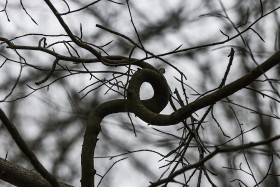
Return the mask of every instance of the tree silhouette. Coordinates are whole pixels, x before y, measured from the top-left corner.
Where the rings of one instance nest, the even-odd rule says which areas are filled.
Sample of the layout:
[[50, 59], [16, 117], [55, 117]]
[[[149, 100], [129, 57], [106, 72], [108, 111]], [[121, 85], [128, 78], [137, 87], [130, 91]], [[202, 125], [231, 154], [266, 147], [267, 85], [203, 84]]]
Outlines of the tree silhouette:
[[279, 138], [277, 123], [279, 119], [278, 110], [280, 101], [278, 64], [280, 60], [279, 43], [279, 11], [280, 5], [279, 1], [184, 1], [114, 1], [110, 0], [78, 1], [64, 0], [60, 2], [44, 0], [43, 3], [23, 1], [16, 3], [7, 0], [1, 3], [0, 55], [1, 65], [0, 89], [1, 99], [0, 118], [2, 122], [0, 126], [0, 171], [1, 185], [32, 186], [137, 186], [279, 186], [279, 159], [277, 142]]

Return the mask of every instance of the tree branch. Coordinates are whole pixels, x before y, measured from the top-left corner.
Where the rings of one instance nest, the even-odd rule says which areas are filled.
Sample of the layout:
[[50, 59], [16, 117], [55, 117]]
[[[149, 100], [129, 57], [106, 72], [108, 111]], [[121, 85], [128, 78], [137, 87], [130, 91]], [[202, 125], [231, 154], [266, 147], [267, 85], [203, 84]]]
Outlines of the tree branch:
[[[0, 166], [1, 170], [0, 173], [0, 177], [2, 180], [19, 187], [29, 187], [33, 186], [40, 187], [52, 187], [52, 185], [38, 173], [34, 171], [31, 171], [10, 162], [0, 157]], [[74, 187], [65, 183], [59, 182], [60, 186], [63, 187]]]
[[60, 187], [60, 186], [56, 178], [46, 170], [46, 169], [40, 162], [34, 153], [30, 150], [28, 146], [25, 142], [24, 140], [19, 133], [16, 128], [11, 121], [10, 121], [0, 107], [0, 118], [3, 123], [8, 130], [10, 134], [20, 149], [27, 157], [30, 161], [34, 168], [54, 187]]
[[162, 179], [156, 182], [151, 184], [149, 187], [155, 187], [170, 181], [173, 181], [174, 178], [179, 175], [188, 170], [195, 168], [197, 168], [202, 165], [216, 155], [220, 153], [224, 153], [242, 151], [240, 150], [249, 149], [258, 146], [262, 145], [266, 145], [270, 143], [279, 139], [280, 139], [280, 135], [278, 135], [271, 138], [266, 139], [262, 141], [255, 142], [251, 142], [247, 144], [237, 145], [239, 146], [233, 146], [222, 148], [216, 147], [216, 149], [205, 157], [196, 163], [185, 166], [178, 170], [174, 172], [168, 177], [164, 179]]

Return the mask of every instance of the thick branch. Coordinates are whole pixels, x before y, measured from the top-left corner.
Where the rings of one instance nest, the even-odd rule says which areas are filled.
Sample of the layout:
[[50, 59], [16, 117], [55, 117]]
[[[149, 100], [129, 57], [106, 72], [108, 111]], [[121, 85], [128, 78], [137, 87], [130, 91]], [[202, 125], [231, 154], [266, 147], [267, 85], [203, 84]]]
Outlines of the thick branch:
[[21, 150], [27, 157], [33, 166], [36, 170], [38, 172], [54, 187], [58, 187], [60, 186], [56, 178], [50, 173], [47, 170], [40, 162], [34, 153], [30, 150], [28, 146], [17, 130], [13, 123], [10, 121], [0, 107], [0, 118], [3, 123], [8, 130], [10, 134], [18, 146]]
[[[2, 158], [0, 158], [0, 168], [1, 168], [0, 172], [0, 176], [1, 180], [5, 181], [13, 185], [20, 187], [30, 187], [34, 186], [39, 187], [52, 187], [49, 182], [44, 179], [40, 174], [34, 171], [31, 171], [10, 162]], [[60, 186], [63, 187], [73, 187], [73, 186], [60, 182]]]
[[[96, 172], [94, 168], [94, 162], [93, 160], [96, 144], [98, 140], [98, 135], [101, 130], [100, 123], [104, 117], [110, 114], [122, 112], [131, 112], [132, 110], [125, 99], [117, 99], [119, 100], [114, 100], [106, 102], [93, 109], [90, 114], [87, 121], [86, 128], [82, 150], [81, 160], [82, 168], [82, 177], [81, 181], [82, 187], [94, 187], [94, 176]], [[145, 74], [146, 81], [150, 83], [154, 90], [154, 96], [150, 99], [142, 101], [144, 107], [156, 113], [160, 112], [164, 109], [168, 102], [170, 97], [169, 88], [165, 79], [161, 73], [157, 71], [149, 69], [145, 69], [146, 75]]]

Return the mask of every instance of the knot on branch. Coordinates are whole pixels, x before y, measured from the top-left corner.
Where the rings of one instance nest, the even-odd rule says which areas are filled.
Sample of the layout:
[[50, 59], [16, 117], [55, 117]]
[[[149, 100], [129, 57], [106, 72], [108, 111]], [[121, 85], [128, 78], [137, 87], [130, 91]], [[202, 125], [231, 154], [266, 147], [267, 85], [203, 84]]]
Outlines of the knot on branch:
[[[137, 71], [132, 77], [129, 83], [128, 89], [127, 100], [129, 108], [132, 112], [143, 120], [147, 122], [151, 121], [154, 116], [154, 113], [159, 113], [165, 108], [169, 101], [170, 96], [170, 92], [169, 87], [166, 80], [162, 74], [161, 72], [154, 70], [146, 68]], [[152, 98], [145, 100], [140, 100], [140, 89], [141, 85], [145, 82], [150, 83], [154, 91], [154, 94]]]

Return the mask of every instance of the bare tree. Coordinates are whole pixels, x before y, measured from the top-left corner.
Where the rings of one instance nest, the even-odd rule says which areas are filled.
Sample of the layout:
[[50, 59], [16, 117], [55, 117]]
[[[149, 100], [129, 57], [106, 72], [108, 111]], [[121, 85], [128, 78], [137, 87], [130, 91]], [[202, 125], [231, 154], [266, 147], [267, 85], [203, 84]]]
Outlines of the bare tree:
[[279, 158], [277, 141], [280, 137], [278, 125], [280, 96], [279, 91], [279, 71], [277, 66], [280, 61], [279, 42], [279, 1], [244, 1], [240, 0], [230, 1], [128, 1], [97, 0], [93, 1], [74, 1], [70, 0], [56, 1], [45, 0], [41, 2], [28, 0], [16, 2], [6, 0], [0, 3], [0, 58], [1, 62], [0, 75], [0, 118], [2, 122], [0, 126], [0, 171], [1, 185], [29, 186], [80, 186], [85, 187], [106, 186], [279, 186]]

